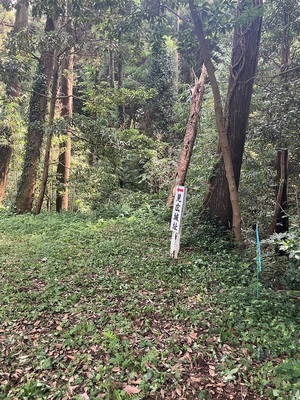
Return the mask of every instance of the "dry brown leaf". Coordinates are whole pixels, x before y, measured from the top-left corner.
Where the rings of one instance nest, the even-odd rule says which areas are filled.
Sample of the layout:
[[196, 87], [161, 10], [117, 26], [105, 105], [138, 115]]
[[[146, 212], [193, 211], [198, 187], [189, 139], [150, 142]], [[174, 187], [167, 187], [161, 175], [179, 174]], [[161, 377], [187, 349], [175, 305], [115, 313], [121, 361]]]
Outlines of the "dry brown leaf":
[[142, 381], [142, 380], [143, 379], [139, 378], [135, 380], [133, 380], [132, 379], [131, 384], [136, 385], [140, 384]]
[[209, 365], [209, 375], [213, 377], [217, 375], [215, 372], [215, 366], [211, 365]]
[[180, 386], [178, 386], [175, 390], [176, 394], [177, 393], [180, 397], [182, 392]]
[[193, 332], [192, 331], [189, 335], [192, 339], [196, 340], [198, 336], [197, 337], [197, 333]]
[[199, 383], [201, 382], [201, 378], [199, 377], [195, 377], [191, 376], [190, 379], [192, 382]]
[[241, 350], [244, 356], [247, 357], [249, 354], [249, 350], [246, 348], [242, 348]]
[[126, 394], [130, 395], [134, 394], [138, 394], [140, 391], [141, 390], [137, 388], [137, 387], [129, 385], [128, 385], [124, 387], [124, 392], [125, 390]]

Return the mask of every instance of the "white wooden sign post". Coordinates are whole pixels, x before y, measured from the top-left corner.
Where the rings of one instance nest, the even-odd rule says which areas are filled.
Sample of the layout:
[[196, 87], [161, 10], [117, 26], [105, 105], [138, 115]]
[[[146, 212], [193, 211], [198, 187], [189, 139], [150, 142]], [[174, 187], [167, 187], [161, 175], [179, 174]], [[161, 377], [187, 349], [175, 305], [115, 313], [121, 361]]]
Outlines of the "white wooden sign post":
[[171, 257], [177, 259], [180, 247], [181, 226], [185, 205], [186, 200], [187, 190], [184, 186], [176, 186], [174, 200], [172, 216], [171, 220], [170, 229], [172, 232], [172, 237], [171, 242], [170, 253]]

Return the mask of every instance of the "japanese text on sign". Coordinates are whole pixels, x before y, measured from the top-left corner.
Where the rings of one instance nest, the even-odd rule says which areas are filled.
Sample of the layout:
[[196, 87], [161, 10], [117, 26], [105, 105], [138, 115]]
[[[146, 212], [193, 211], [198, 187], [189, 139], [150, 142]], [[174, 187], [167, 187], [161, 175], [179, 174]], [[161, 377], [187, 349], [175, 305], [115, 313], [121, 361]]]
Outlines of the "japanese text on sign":
[[176, 188], [173, 207], [173, 211], [171, 221], [170, 229], [171, 231], [179, 233], [183, 214], [185, 199], [186, 194], [186, 190], [184, 186], [177, 186]]

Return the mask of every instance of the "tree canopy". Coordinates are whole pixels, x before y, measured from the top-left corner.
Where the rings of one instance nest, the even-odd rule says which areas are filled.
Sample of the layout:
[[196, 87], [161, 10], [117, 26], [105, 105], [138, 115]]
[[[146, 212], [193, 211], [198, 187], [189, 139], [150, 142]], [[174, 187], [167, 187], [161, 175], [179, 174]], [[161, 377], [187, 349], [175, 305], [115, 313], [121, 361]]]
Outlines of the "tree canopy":
[[[34, 208], [42, 179], [42, 169], [48, 169], [42, 208], [55, 209], [56, 195], [64, 192], [66, 183], [59, 183], [56, 166], [65, 147], [66, 123], [72, 144], [72, 154], [68, 183], [69, 209], [95, 209], [105, 199], [116, 196], [124, 190], [167, 193], [171, 186], [189, 112], [190, 93], [208, 54], [213, 65], [208, 75], [195, 148], [187, 177], [187, 184], [195, 196], [227, 227], [232, 225], [232, 206], [227, 185], [228, 173], [220, 173], [224, 166], [217, 158], [224, 155], [224, 149], [217, 145], [217, 126], [212, 116], [221, 102], [224, 115], [219, 117], [219, 125], [224, 127], [228, 140], [242, 215], [246, 231], [256, 218], [262, 218], [267, 227], [274, 201], [274, 186], [266, 184], [271, 176], [275, 185], [276, 169], [272, 167], [278, 148], [289, 148], [289, 178], [291, 190], [290, 206], [292, 214], [297, 208], [299, 154], [298, 149], [299, 35], [299, 13], [296, 1], [223, 1], [197, 2], [191, 1], [165, 2], [141, 1], [35, 1], [29, 2], [29, 21], [27, 3], [2, 2], [1, 59], [1, 153], [1, 203], [14, 204], [17, 191], [17, 209], [30, 211]], [[60, 112], [64, 98], [61, 78], [71, 76], [71, 70], [64, 66], [67, 52], [73, 57], [72, 114], [67, 121]], [[51, 132], [50, 157], [42, 168], [47, 132]], [[202, 170], [202, 182], [209, 179], [210, 187], [206, 194], [204, 184], [198, 190], [196, 174]], [[201, 19], [206, 49], [199, 39], [195, 17]], [[213, 69], [220, 97], [213, 107]], [[25, 201], [22, 183], [29, 189], [24, 176], [31, 178], [31, 193]], [[30, 144], [30, 132], [36, 128], [35, 151]], [[253, 193], [259, 205], [253, 216], [254, 206], [248, 193]], [[35, 172], [28, 173], [25, 166], [33, 164]], [[38, 103], [42, 104], [40, 113], [33, 113]], [[264, 177], [254, 169], [258, 167], [266, 172]], [[51, 20], [54, 26], [50, 30], [45, 23]], [[58, 88], [54, 88], [55, 73], [58, 78]], [[35, 161], [29, 160], [33, 151], [36, 155]], [[20, 198], [28, 205], [20, 208]], [[25, 157], [23, 151], [24, 140], [27, 147]], [[263, 195], [260, 186], [267, 185]], [[260, 177], [258, 182], [250, 177]], [[41, 81], [47, 86], [40, 88]], [[262, 40], [260, 33], [262, 17]]]

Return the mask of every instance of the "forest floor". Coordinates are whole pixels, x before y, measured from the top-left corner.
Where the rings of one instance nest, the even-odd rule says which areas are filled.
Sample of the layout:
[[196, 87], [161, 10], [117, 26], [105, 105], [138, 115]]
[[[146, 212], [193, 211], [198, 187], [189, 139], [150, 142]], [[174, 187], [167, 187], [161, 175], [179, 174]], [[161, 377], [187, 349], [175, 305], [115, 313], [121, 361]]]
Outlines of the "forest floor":
[[84, 215], [50, 214], [15, 216], [0, 211], [0, 277], [1, 281], [0, 302], [0, 399], [171, 399], [184, 400], [207, 399], [300, 399], [299, 379], [300, 321], [296, 303], [283, 294], [262, 287], [257, 299], [255, 277], [251, 266], [252, 261], [229, 245], [227, 239], [204, 235], [199, 247], [183, 246], [178, 261], [169, 257], [170, 234], [168, 220], [145, 210], [128, 217], [106, 220]]

